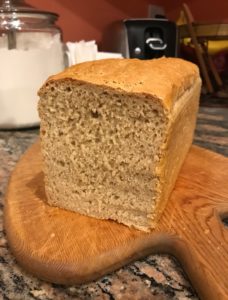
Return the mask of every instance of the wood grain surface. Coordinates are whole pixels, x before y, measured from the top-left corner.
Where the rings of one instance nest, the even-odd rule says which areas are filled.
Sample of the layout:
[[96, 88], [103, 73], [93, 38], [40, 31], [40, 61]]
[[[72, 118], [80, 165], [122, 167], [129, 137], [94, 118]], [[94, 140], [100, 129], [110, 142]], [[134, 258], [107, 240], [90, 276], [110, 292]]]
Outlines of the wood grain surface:
[[202, 299], [211, 300], [228, 299], [228, 230], [220, 219], [228, 215], [228, 159], [222, 156], [199, 147], [192, 147], [184, 164], [171, 197], [156, 230], [148, 234], [111, 221], [103, 221], [88, 217], [47, 205], [44, 186], [39, 143], [35, 143], [21, 158], [12, 174], [8, 187], [4, 215], [4, 222], [10, 248], [17, 260], [25, 269], [38, 277], [51, 282], [66, 284], [78, 284], [90, 281], [116, 269], [134, 260], [152, 253], [168, 253], [175, 256], [179, 260], [194, 286]]

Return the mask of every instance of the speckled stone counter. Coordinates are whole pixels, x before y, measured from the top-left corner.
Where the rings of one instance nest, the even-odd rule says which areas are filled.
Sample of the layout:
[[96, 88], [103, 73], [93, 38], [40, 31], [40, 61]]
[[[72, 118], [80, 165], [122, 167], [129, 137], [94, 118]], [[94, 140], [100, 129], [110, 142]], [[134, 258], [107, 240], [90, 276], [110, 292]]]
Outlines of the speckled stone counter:
[[[60, 285], [47, 283], [37, 279], [23, 271], [12, 256], [8, 247], [3, 227], [3, 217], [4, 197], [10, 173], [13, 169], [17, 161], [26, 148], [34, 142], [38, 135], [38, 129], [29, 129], [31, 130], [5, 131], [0, 131], [0, 299], [9, 300], [27, 300], [34, 299], [41, 300], [90, 299], [94, 300], [103, 299], [111, 300], [124, 299], [138, 299], [142, 300], [153, 299], [159, 299], [163, 300], [174, 299], [180, 299], [185, 300], [198, 298], [178, 263], [175, 259], [164, 255], [151, 255], [144, 259], [135, 262], [92, 283], [80, 286], [73, 286], [65, 287]], [[194, 143], [201, 146], [222, 154], [228, 157], [228, 108], [206, 108], [204, 107], [200, 109]]]

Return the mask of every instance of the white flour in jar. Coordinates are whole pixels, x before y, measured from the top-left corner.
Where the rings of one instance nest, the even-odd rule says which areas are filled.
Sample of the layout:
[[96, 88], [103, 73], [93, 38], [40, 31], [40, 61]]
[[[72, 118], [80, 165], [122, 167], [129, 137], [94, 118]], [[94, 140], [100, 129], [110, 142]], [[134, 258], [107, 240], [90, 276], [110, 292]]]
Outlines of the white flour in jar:
[[[37, 125], [39, 124], [39, 119], [37, 111], [37, 105], [38, 99], [37, 92], [46, 79], [51, 75], [59, 72], [64, 69], [64, 59], [62, 43], [58, 34], [57, 33], [54, 37], [49, 34], [41, 33], [25, 33], [17, 36], [17, 49], [9, 50], [5, 48], [0, 48], [0, 128], [8, 128], [27, 127]], [[1, 47], [3, 43], [0, 40]]]

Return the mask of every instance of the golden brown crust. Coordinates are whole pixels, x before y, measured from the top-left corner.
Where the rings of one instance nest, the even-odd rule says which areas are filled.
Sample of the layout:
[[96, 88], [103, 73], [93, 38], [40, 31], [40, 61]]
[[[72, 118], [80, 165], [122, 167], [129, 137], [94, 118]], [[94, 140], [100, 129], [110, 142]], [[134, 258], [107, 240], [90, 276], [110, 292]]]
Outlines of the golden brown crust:
[[197, 113], [199, 105], [199, 99], [201, 87], [201, 80], [202, 79], [198, 78], [195, 83], [193, 87], [187, 91], [179, 100], [170, 118], [170, 125], [168, 128], [167, 138], [166, 143], [164, 147], [163, 158], [159, 166], [157, 172], [160, 176], [161, 183], [161, 193], [159, 201], [157, 202], [156, 213], [156, 218], [151, 225], [151, 228], [155, 227], [165, 207], [169, 197], [173, 189], [178, 175], [181, 167], [192, 143], [196, 121]]
[[160, 58], [158, 59], [149, 60], [127, 59], [108, 59], [82, 63], [71, 67], [60, 73], [49, 78], [47, 82], [65, 79], [69, 79], [81, 81], [97, 85], [106, 86], [112, 88], [118, 88], [129, 93], [139, 93], [151, 96], [160, 100], [162, 104], [166, 109], [171, 110], [176, 101], [184, 92], [192, 86], [199, 75], [199, 72], [197, 66], [191, 63], [178, 58]]

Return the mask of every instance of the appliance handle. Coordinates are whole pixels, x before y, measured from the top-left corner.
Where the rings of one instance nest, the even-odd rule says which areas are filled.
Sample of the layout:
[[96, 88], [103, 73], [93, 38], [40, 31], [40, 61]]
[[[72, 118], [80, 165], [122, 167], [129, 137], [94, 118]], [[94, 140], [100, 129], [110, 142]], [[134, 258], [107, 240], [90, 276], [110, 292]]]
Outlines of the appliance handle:
[[[151, 38], [147, 38], [146, 43], [152, 50], [165, 50], [167, 48], [167, 44], [163, 42], [164, 41], [160, 38], [156, 37], [149, 37]], [[157, 44], [159, 45], [156, 45]]]

